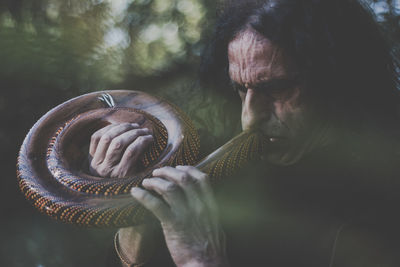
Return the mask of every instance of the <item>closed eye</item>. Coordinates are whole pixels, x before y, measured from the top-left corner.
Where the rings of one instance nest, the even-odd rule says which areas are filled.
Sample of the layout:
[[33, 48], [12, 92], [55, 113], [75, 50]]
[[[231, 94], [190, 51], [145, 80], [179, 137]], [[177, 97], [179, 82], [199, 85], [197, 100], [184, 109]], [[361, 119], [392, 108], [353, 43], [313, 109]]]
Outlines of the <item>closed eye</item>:
[[[285, 94], [290, 90], [295, 88], [297, 84], [297, 80], [295, 79], [284, 79], [278, 78], [280, 79], [272, 79], [267, 81], [261, 82], [252, 87], [252, 89], [261, 93], [269, 95], [275, 97], [273, 98], [279, 97], [280, 94]], [[232, 87], [235, 92], [239, 92], [246, 93], [248, 89], [245, 86], [233, 81], [231, 81]]]

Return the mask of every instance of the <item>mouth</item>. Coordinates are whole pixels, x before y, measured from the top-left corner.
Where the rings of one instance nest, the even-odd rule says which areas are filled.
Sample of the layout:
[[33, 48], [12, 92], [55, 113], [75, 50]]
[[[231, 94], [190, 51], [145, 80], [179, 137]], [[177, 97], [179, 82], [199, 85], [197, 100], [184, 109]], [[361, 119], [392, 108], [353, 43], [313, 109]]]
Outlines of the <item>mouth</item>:
[[268, 139], [271, 143], [275, 143], [280, 141], [283, 139], [280, 137], [269, 137]]
[[290, 145], [289, 138], [282, 136], [266, 136], [266, 138], [268, 145], [268, 151], [271, 152], [285, 151]]
[[265, 141], [272, 146], [283, 146], [288, 144], [289, 142], [289, 137], [282, 135], [274, 134], [270, 134], [266, 133], [263, 129], [259, 128], [252, 128], [251, 131], [255, 133], [260, 134]]
[[266, 135], [266, 139], [271, 143], [276, 143], [288, 141], [288, 138], [283, 136], [274, 136]]

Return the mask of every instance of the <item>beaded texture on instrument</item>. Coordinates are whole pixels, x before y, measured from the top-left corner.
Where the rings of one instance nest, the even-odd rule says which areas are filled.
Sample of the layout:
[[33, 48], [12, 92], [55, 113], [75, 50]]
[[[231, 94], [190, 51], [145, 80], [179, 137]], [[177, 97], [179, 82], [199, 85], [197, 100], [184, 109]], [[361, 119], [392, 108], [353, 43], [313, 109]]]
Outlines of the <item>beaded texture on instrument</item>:
[[216, 183], [224, 178], [228, 179], [248, 163], [252, 161], [260, 160], [260, 157], [268, 144], [268, 139], [264, 137], [261, 133], [255, 132], [244, 132], [218, 150], [196, 165], [199, 169], [208, 174], [212, 183]]
[[[108, 91], [118, 99], [133, 98], [131, 102], [144, 110], [136, 110], [136, 112], [141, 113], [153, 122], [155, 142], [143, 158], [144, 171], [137, 176], [131, 178], [111, 179], [89, 176], [62, 166], [63, 161], [57, 155], [58, 140], [70, 126], [81, 117], [75, 113], [81, 113], [97, 108], [98, 104], [93, 101], [100, 93], [92, 93], [66, 102], [50, 111], [39, 120], [32, 128], [25, 139], [18, 156], [17, 175], [20, 189], [28, 200], [40, 211], [58, 220], [83, 226], [108, 227], [123, 227], [143, 223], [150, 214], [130, 196], [129, 191], [131, 187], [140, 185], [143, 179], [151, 175], [151, 167], [158, 167], [177, 164], [194, 165], [199, 149], [199, 141], [196, 130], [189, 120], [180, 110], [175, 107], [171, 109], [169, 103], [141, 92], [118, 90], [120, 91]], [[70, 117], [57, 125], [52, 122], [53, 117], [58, 119]], [[177, 131], [174, 138], [168, 137], [168, 131]], [[145, 106], [135, 99], [150, 101]], [[85, 108], [76, 111], [74, 106], [80, 104]], [[46, 145], [45, 139], [47, 135], [49, 140]], [[127, 101], [120, 101], [122, 106]], [[163, 108], [152, 108], [157, 105]], [[181, 137], [181, 141], [173, 140]], [[159, 155], [166, 158], [159, 159]], [[182, 126], [180, 131], [178, 125]]]
[[[100, 105], [97, 99], [102, 92], [88, 94], [68, 101], [56, 107], [43, 116], [32, 128], [27, 135], [22, 146], [18, 157], [17, 174], [20, 189], [28, 200], [41, 212], [61, 221], [84, 226], [107, 227], [123, 227], [143, 223], [150, 214], [130, 196], [129, 191], [131, 187], [140, 186], [143, 179], [151, 175], [152, 169], [164, 166], [189, 165], [195, 165], [199, 151], [199, 139], [196, 130], [188, 117], [175, 106], [164, 100], [136, 91], [117, 90], [105, 92], [115, 98], [116, 107], [110, 108], [111, 113], [115, 110], [126, 110], [130, 112], [139, 113], [152, 122], [155, 141], [150, 150], [145, 153], [142, 163], [145, 169], [134, 177], [117, 179], [94, 177], [73, 165], [89, 152], [75, 144], [82, 156], [72, 164], [64, 159], [62, 153], [74, 144], [65, 144], [68, 139], [69, 129], [84, 121], [85, 117], [104, 107]], [[244, 132], [198, 163], [196, 167], [210, 176], [211, 182], [215, 183], [225, 177], [229, 177], [249, 161], [258, 159], [268, 142], [261, 134]], [[74, 153], [68, 156], [74, 158]]]
[[[197, 131], [189, 117], [185, 114], [182, 111], [180, 115], [182, 121], [186, 128], [187, 132], [187, 138], [183, 141], [183, 145], [177, 150], [175, 155], [171, 157], [169, 161], [166, 165], [167, 166], [189, 165], [193, 165], [197, 162], [199, 153], [200, 145], [200, 140]], [[170, 106], [177, 110], [181, 110], [177, 106], [172, 103], [168, 102]]]
[[[100, 179], [89, 179], [86, 177], [82, 177], [82, 173], [71, 170], [65, 167], [65, 163], [60, 156], [60, 151], [56, 148], [60, 147], [60, 137], [62, 137], [63, 133], [68, 132], [69, 127], [82, 116], [80, 114], [67, 122], [56, 131], [55, 135], [51, 140], [48, 147], [46, 157], [47, 165], [49, 170], [57, 181], [72, 190], [89, 194], [104, 195], [117, 195], [121, 193], [128, 193], [131, 188], [140, 184], [142, 179], [140, 177], [136, 177], [129, 182], [124, 179]], [[147, 168], [158, 160], [160, 155], [167, 145], [168, 133], [164, 125], [156, 118], [142, 111], [136, 109], [132, 109], [131, 112], [139, 113], [143, 114], [146, 118], [152, 122], [153, 126], [153, 132], [154, 142], [144, 154], [141, 161], [144, 168]], [[195, 154], [190, 156], [187, 161], [184, 154], [191, 154], [192, 150], [187, 151], [186, 147], [182, 147], [176, 157], [184, 159], [182, 161], [186, 164], [193, 164], [194, 160]]]

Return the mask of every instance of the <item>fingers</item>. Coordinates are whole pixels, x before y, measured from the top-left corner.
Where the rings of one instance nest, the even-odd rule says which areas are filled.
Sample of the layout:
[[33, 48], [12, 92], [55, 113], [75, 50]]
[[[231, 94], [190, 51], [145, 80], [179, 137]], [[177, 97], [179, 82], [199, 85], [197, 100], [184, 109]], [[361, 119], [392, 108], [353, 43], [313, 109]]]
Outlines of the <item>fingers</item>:
[[214, 198], [212, 192], [212, 190], [208, 183], [208, 178], [206, 174], [193, 167], [189, 166], [177, 166], [176, 168], [168, 167], [164, 167], [153, 171], [153, 176], [161, 177], [170, 181], [177, 184], [181, 188], [185, 195], [188, 203], [192, 208], [196, 208], [201, 207], [205, 204], [209, 209], [215, 210], [216, 206]]
[[[190, 166], [176, 166], [176, 169], [185, 172], [190, 176], [195, 178], [202, 192], [207, 194], [211, 192], [213, 190], [212, 189], [209, 183], [208, 175], [202, 172], [198, 169], [194, 167]], [[212, 196], [213, 196], [213, 194], [209, 194]]]
[[160, 221], [168, 221], [170, 218], [170, 208], [161, 200], [154, 196], [149, 192], [143, 189], [137, 187], [133, 187], [131, 190], [131, 195], [140, 203], [146, 208], [152, 212]]
[[141, 136], [145, 135], [149, 136], [144, 140], [152, 141], [152, 137], [148, 129], [133, 129], [123, 133], [113, 139], [110, 144], [107, 150], [104, 160], [112, 164], [120, 161], [122, 156], [122, 152], [126, 149], [128, 145], [135, 143], [141, 144], [134, 147], [139, 148], [141, 153], [147, 146], [149, 142], [144, 145]]
[[[169, 167], [164, 167], [153, 171], [153, 175], [159, 177], [147, 178], [143, 180], [142, 185], [145, 188], [133, 189], [131, 195], [135, 198], [154, 214], [160, 221], [165, 233], [176, 228], [185, 228], [194, 225], [204, 227], [201, 229], [208, 233], [210, 229], [218, 225], [218, 215], [217, 206], [210, 188], [207, 181], [207, 175], [193, 167], [185, 166], [180, 166], [175, 168]], [[157, 196], [151, 194], [152, 191], [158, 194]]]
[[121, 178], [133, 174], [140, 166], [140, 159], [145, 151], [153, 141], [153, 137], [150, 130], [146, 128], [139, 128], [138, 130], [139, 125], [135, 123], [122, 123], [118, 124], [111, 124], [95, 132], [92, 136], [89, 151], [93, 157], [90, 162], [90, 170], [93, 174], [103, 176], [101, 177]]
[[190, 175], [188, 176], [194, 177], [202, 186], [203, 184], [208, 186], [208, 179], [207, 174], [206, 174], [202, 172], [198, 169], [194, 167], [190, 166], [176, 166], [176, 169], [187, 173]]
[[183, 192], [180, 187], [176, 184], [161, 178], [156, 177], [152, 178], [148, 178], [143, 180], [142, 184], [145, 189], [152, 190], [159, 194], [169, 205], [170, 207], [174, 207], [175, 210], [181, 210], [186, 207], [186, 199]]
[[114, 126], [111, 124], [100, 129], [93, 134], [92, 134], [90, 143], [89, 154], [93, 157], [97, 148], [99, 142], [102, 135], [112, 127]]
[[144, 135], [136, 138], [136, 140], [129, 145], [124, 152], [122, 156], [119, 164], [119, 168], [122, 169], [126, 170], [127, 172], [131, 171], [132, 168], [136, 167], [135, 164], [140, 156], [143, 155], [144, 152], [154, 140], [153, 136], [151, 135]]
[[[180, 185], [184, 189], [192, 191], [192, 190], [196, 190], [199, 188], [203, 190], [203, 187], [207, 186], [207, 175], [195, 168], [190, 166], [177, 166], [176, 168], [168, 167], [164, 167], [153, 171], [153, 176], [162, 177]], [[193, 192], [188, 192], [191, 193]]]
[[127, 131], [128, 130], [133, 129], [138, 127], [138, 125], [137, 124], [125, 123], [121, 123], [123, 124], [113, 125], [106, 130], [105, 132], [100, 132], [100, 134], [94, 133], [96, 139], [99, 135], [101, 136], [93, 156], [93, 161], [97, 164], [101, 164], [105, 158], [106, 154], [107, 151], [111, 142], [114, 138]]

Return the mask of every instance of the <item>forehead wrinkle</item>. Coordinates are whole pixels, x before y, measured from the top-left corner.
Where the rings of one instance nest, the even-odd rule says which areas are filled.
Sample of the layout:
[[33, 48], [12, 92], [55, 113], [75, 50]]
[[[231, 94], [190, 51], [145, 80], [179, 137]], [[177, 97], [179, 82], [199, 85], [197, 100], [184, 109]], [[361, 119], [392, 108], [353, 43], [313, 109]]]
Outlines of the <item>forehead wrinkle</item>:
[[234, 73], [239, 82], [243, 84], [249, 82], [250, 78], [250, 70], [254, 70], [255, 67], [253, 63], [255, 56], [256, 52], [257, 52], [255, 48], [256, 36], [246, 31], [243, 31], [238, 34], [230, 44], [230, 56], [234, 59], [233, 61], [236, 68]]
[[263, 80], [268, 80], [271, 75], [272, 77], [274, 68], [281, 69], [279, 66], [279, 60], [281, 57], [281, 51], [278, 47], [274, 45], [266, 38], [254, 30], [248, 29], [238, 33], [228, 46], [229, 70], [231, 77], [239, 83], [244, 84], [246, 83], [253, 84]]

